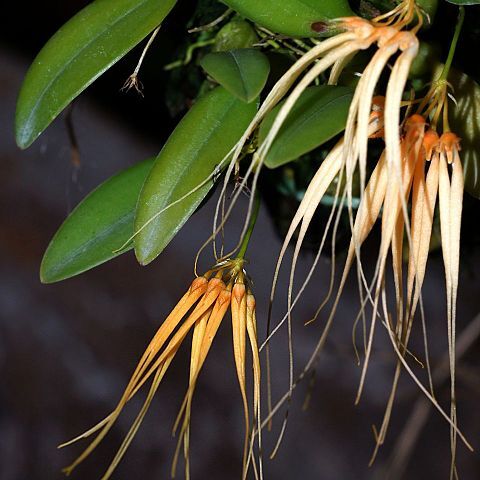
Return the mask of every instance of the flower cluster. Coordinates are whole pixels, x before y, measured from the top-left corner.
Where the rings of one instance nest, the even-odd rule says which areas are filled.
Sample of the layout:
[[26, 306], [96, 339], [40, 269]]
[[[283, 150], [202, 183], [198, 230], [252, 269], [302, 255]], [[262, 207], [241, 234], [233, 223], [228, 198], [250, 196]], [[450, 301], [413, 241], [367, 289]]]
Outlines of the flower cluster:
[[[328, 189], [339, 179], [335, 199], [317, 257], [321, 253], [327, 232], [334, 224], [334, 235], [343, 204], [347, 206], [351, 224], [351, 242], [337, 293], [321, 337], [306, 367], [311, 368], [326, 340], [348, 275], [356, 259], [363, 318], [368, 302], [372, 307], [370, 327], [365, 343], [365, 355], [357, 398], [358, 403], [362, 392], [371, 354], [377, 320], [382, 317], [398, 359], [391, 392], [381, 429], [376, 438], [377, 447], [383, 443], [388, 426], [401, 368], [405, 368], [451, 426], [452, 450], [452, 472], [454, 472], [456, 440], [457, 434], [469, 446], [457, 428], [455, 404], [455, 326], [463, 187], [462, 165], [459, 154], [460, 139], [450, 131], [448, 124], [448, 84], [444, 76], [435, 82], [423, 100], [404, 99], [408, 75], [419, 46], [416, 34], [422, 24], [422, 13], [413, 0], [405, 0], [389, 13], [370, 21], [356, 17], [338, 19], [336, 25], [341, 33], [317, 45], [299, 59], [270, 92], [251, 127], [285, 94], [286, 99], [265, 139], [255, 153], [254, 167], [261, 165], [287, 117], [302, 93], [318, 76], [330, 68], [329, 84], [335, 84], [344, 68], [359, 51], [375, 46], [376, 50], [358, 81], [350, 108], [344, 136], [328, 154], [311, 181], [292, 221], [279, 255], [270, 299], [273, 303], [280, 268], [291, 240], [299, 228], [290, 271], [287, 313], [274, 330], [290, 317], [294, 306], [309, 280], [317, 259], [294, 299], [293, 292], [296, 265], [302, 244], [314, 214]], [[451, 377], [451, 412], [448, 416], [436, 401], [432, 387], [429, 392], [419, 381], [405, 360], [414, 316], [421, 298], [421, 290], [425, 274], [436, 203], [439, 207], [443, 255], [446, 281], [447, 324]], [[381, 220], [381, 240], [373, 279], [369, 282], [364, 275], [360, 249], [377, 220]], [[389, 309], [386, 282], [386, 264], [391, 251], [397, 310], [392, 315]], [[385, 147], [369, 176], [367, 164], [370, 138], [384, 138]], [[360, 180], [360, 203], [357, 212], [353, 212], [352, 195], [354, 176], [358, 173]], [[384, 97], [376, 96], [381, 77], [392, 62]], [[404, 244], [408, 245], [408, 263], [405, 294], [402, 263]], [[311, 66], [310, 70], [292, 87], [302, 72]], [[332, 287], [319, 310], [325, 305], [333, 292]], [[418, 111], [412, 114], [411, 109], [418, 104]], [[443, 131], [437, 124], [443, 118]], [[291, 376], [290, 391], [295, 387]], [[391, 321], [396, 315], [396, 325]]]
[[[267, 154], [294, 105], [308, 86], [330, 68], [328, 84], [336, 84], [344, 68], [358, 52], [374, 47], [374, 53], [362, 73], [353, 95], [344, 134], [324, 160], [309, 185], [288, 230], [277, 261], [270, 301], [274, 299], [278, 276], [289, 244], [298, 230], [290, 272], [287, 313], [274, 330], [290, 317], [294, 306], [309, 280], [317, 261], [294, 299], [293, 295], [296, 265], [305, 236], [323, 196], [336, 184], [335, 199], [317, 258], [321, 254], [327, 233], [333, 225], [333, 238], [343, 207], [347, 207], [351, 229], [351, 239], [340, 282], [320, 339], [302, 375], [314, 364], [327, 338], [348, 276], [356, 260], [361, 305], [359, 314], [365, 320], [366, 305], [372, 310], [368, 334], [365, 329], [365, 352], [357, 398], [359, 402], [367, 373], [378, 319], [382, 320], [397, 356], [397, 364], [381, 428], [376, 434], [375, 456], [386, 435], [402, 367], [407, 371], [451, 426], [452, 476], [455, 472], [455, 456], [457, 436], [470, 446], [457, 427], [455, 400], [455, 332], [463, 187], [464, 183], [458, 136], [451, 132], [448, 123], [448, 85], [443, 75], [422, 99], [406, 98], [405, 91], [411, 66], [420, 46], [416, 35], [423, 22], [422, 13], [414, 0], [403, 0], [390, 12], [370, 21], [357, 17], [342, 18], [334, 21], [338, 34], [314, 46], [297, 60], [272, 88], [240, 140], [221, 165], [229, 163], [217, 206], [212, 237], [215, 255], [215, 237], [221, 233], [238, 197], [250, 181], [253, 192]], [[257, 473], [252, 441], [256, 435], [261, 442], [260, 403], [260, 364], [256, 330], [255, 301], [244, 269], [243, 252], [235, 259], [223, 260], [194, 282], [161, 326], [144, 353], [117, 406], [104, 420], [72, 442], [96, 433], [96, 438], [65, 472], [69, 473], [93, 451], [113, 425], [127, 403], [148, 380], [152, 382], [144, 404], [119, 450], [103, 478], [109, 478], [135, 435], [170, 364], [190, 331], [192, 335], [189, 386], [174, 426], [181, 431], [174, 460], [173, 473], [182, 446], [189, 477], [189, 443], [192, 400], [198, 378], [215, 336], [229, 307], [232, 319], [234, 357], [245, 417], [245, 438], [243, 456], [243, 479], [251, 463]], [[448, 416], [436, 401], [433, 392], [422, 385], [406, 361], [413, 322], [421, 297], [437, 203], [439, 212], [446, 283], [447, 325], [451, 378], [451, 410]], [[247, 142], [265, 117], [281, 99], [285, 100], [263, 142], [254, 151], [252, 160], [225, 211], [226, 191]], [[373, 279], [367, 280], [362, 266], [361, 248], [377, 222], [380, 226], [381, 236]], [[253, 428], [246, 386], [246, 362], [247, 336], [252, 354], [253, 376]], [[231, 256], [248, 243], [255, 195], [252, 195], [244, 228], [238, 246], [227, 256]], [[395, 311], [391, 313], [386, 279], [389, 255], [391, 259], [394, 283]], [[378, 159], [369, 154], [369, 141], [381, 138], [385, 146]], [[352, 203], [354, 175], [360, 178], [360, 202], [355, 212]], [[292, 360], [290, 366], [290, 389], [283, 401], [288, 400], [295, 385]], [[385, 95], [378, 95], [381, 79], [387, 77]], [[333, 271], [331, 287], [317, 314], [333, 294]], [[405, 256], [408, 260], [406, 275], [402, 264]]]
[[253, 427], [258, 426], [260, 417], [260, 365], [257, 338], [255, 299], [243, 268], [244, 262], [241, 258], [223, 261], [201, 276], [195, 279], [188, 290], [164, 321], [147, 347], [130, 379], [127, 386], [116, 407], [108, 416], [91, 429], [64, 445], [68, 445], [96, 433], [96, 437], [77, 459], [63, 471], [69, 475], [99, 444], [114, 424], [126, 405], [139, 391], [146, 382], [151, 381], [145, 401], [123, 442], [103, 477], [105, 480], [109, 478], [122, 458], [141, 424], [157, 390], [170, 365], [189, 332], [193, 331], [191, 345], [189, 384], [173, 430], [180, 430], [179, 440], [172, 467], [172, 475], [174, 475], [178, 456], [182, 445], [186, 464], [186, 476], [189, 477], [189, 441], [192, 400], [198, 378], [218, 330], [229, 308], [231, 312], [233, 339], [233, 349], [237, 375], [243, 404], [245, 420], [245, 435], [243, 468], [245, 476], [250, 463], [254, 462], [252, 451], [253, 446], [249, 404], [246, 386], [246, 358], [247, 336], [252, 354], [253, 378], [254, 387], [253, 396]]

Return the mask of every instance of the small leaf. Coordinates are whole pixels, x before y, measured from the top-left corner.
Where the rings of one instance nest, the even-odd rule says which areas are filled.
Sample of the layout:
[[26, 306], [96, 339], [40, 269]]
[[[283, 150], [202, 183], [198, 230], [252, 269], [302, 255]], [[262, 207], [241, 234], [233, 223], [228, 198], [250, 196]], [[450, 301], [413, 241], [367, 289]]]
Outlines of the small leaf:
[[212, 48], [212, 51], [217, 52], [225, 51], [242, 48], [250, 48], [258, 41], [258, 37], [252, 25], [248, 22], [238, 17], [235, 17], [228, 23], [219, 30], [215, 37], [215, 42]]
[[[134, 240], [136, 256], [141, 264], [148, 264], [157, 257], [192, 214], [214, 184], [211, 178], [205, 183], [240, 138], [257, 111], [256, 102], [247, 104], [239, 100], [220, 86], [200, 98], [180, 122], [157, 157], [154, 166], [143, 187], [138, 203], [135, 224], [136, 235]], [[178, 203], [165, 210], [174, 202], [179, 200], [194, 189], [196, 190]]]
[[120, 252], [113, 253], [132, 237], [135, 209], [140, 190], [153, 164], [154, 159], [152, 158], [120, 172], [103, 183], [88, 195], [72, 212], [61, 226], [51, 241], [44, 255], [40, 269], [40, 278], [43, 283], [53, 283], [76, 275], [103, 263], [132, 248], [132, 245]]
[[62, 27], [46, 44], [36, 58], [28, 71], [18, 98], [15, 126], [17, 144], [22, 148], [26, 148], [38, 137], [66, 106], [97, 78], [127, 53], [161, 23], [176, 3], [176, 0], [96, 0], [83, 9]]
[[329, 29], [328, 20], [355, 15], [349, 6], [348, 0], [232, 0], [221, 0], [226, 4], [246, 18], [279, 34], [297, 37], [312, 37], [327, 33]]
[[229, 92], [248, 103], [256, 99], [264, 87], [268, 78], [270, 67], [267, 57], [256, 49], [237, 49], [228, 51], [207, 54], [200, 63], [204, 70]]
[[461, 150], [460, 155], [464, 169], [465, 187], [466, 191], [475, 197], [480, 199], [480, 153], [478, 140], [480, 136], [480, 85], [464, 73], [451, 69], [449, 75], [448, 80], [451, 84], [453, 88], [453, 94], [458, 105], [451, 104], [449, 110], [450, 127], [461, 139]]
[[[347, 87], [322, 85], [307, 88], [302, 94], [286, 119], [271, 147], [265, 159], [266, 167], [275, 168], [296, 159], [302, 155], [318, 147], [343, 130], [345, 126], [349, 108], [353, 95], [353, 88]], [[261, 125], [259, 135], [259, 145], [265, 139], [278, 113], [284, 102], [280, 102], [267, 116]]]

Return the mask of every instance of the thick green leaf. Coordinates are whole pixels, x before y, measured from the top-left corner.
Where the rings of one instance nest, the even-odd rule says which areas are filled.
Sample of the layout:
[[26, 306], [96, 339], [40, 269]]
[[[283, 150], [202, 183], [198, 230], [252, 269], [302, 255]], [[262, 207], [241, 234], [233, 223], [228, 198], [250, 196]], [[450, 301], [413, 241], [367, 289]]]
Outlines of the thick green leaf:
[[47, 43], [35, 59], [26, 76], [18, 100], [16, 116], [16, 139], [21, 148], [27, 148], [72, 100], [160, 24], [175, 4], [177, 0], [95, 0], [66, 23]]
[[211, 53], [206, 55], [201, 61], [201, 65], [209, 75], [213, 78], [228, 91], [239, 98], [249, 103], [258, 97], [265, 85], [269, 75], [270, 67], [267, 57], [259, 51], [254, 49], [236, 49], [231, 51]]
[[480, 199], [480, 152], [479, 148], [480, 128], [480, 85], [464, 73], [451, 69], [448, 79], [452, 86], [457, 105], [451, 104], [449, 110], [450, 128], [462, 138], [461, 145], [462, 149], [460, 154], [464, 170], [465, 180], [465, 189], [473, 196]]
[[[296, 159], [302, 155], [316, 148], [343, 130], [345, 126], [349, 108], [353, 94], [353, 89], [349, 87], [321, 85], [307, 88], [300, 97], [288, 116], [273, 143], [264, 162], [270, 168], [275, 168]], [[267, 116], [261, 125], [259, 135], [259, 143], [263, 142], [284, 102], [280, 102]]]
[[135, 231], [139, 232], [134, 239], [136, 256], [141, 264], [147, 264], [157, 257], [192, 214], [211, 188], [213, 184], [212, 179], [205, 183], [193, 193], [166, 210], [164, 209], [190, 192], [201, 184], [211, 175], [237, 142], [256, 113], [257, 106], [255, 102], [248, 104], [239, 100], [220, 86], [200, 98], [178, 125], [157, 157], [153, 168], [144, 185], [139, 198], [135, 223]]
[[232, 0], [220, 0], [243, 16], [276, 33], [292, 36], [305, 37], [310, 37], [326, 33], [329, 28], [324, 22], [336, 18], [355, 15], [349, 6], [348, 0]]
[[110, 178], [89, 194], [72, 212], [61, 226], [51, 241], [44, 255], [40, 269], [40, 278], [43, 283], [53, 283], [76, 275], [103, 263], [132, 248], [132, 244], [120, 252], [114, 252], [129, 240], [133, 233], [134, 215], [139, 192], [153, 164], [154, 159], [152, 158], [127, 169]]

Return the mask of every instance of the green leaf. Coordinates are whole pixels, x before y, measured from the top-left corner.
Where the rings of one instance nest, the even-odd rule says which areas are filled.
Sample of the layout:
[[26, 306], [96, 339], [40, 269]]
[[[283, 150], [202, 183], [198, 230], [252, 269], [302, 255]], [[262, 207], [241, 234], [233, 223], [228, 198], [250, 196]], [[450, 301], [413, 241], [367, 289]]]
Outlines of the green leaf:
[[[289, 162], [314, 149], [344, 130], [349, 108], [353, 95], [353, 89], [349, 87], [321, 85], [307, 88], [302, 94], [286, 119], [277, 136], [273, 142], [265, 160], [266, 167], [275, 168]], [[265, 139], [278, 113], [284, 102], [280, 102], [267, 116], [261, 125], [259, 135], [259, 144]]]
[[480, 153], [479, 149], [480, 125], [480, 85], [464, 73], [451, 69], [449, 74], [448, 79], [452, 86], [457, 105], [452, 103], [449, 108], [449, 118], [451, 130], [461, 138], [461, 150], [460, 155], [464, 169], [465, 185], [466, 191], [475, 197], [480, 199]]
[[[205, 182], [227, 155], [239, 139], [256, 113], [257, 106], [255, 102], [248, 104], [239, 100], [220, 86], [200, 98], [180, 122], [157, 157], [153, 168], [144, 185], [139, 198], [135, 223], [136, 236], [134, 240], [136, 256], [141, 264], [148, 264], [157, 257], [192, 214], [214, 184], [211, 179]], [[174, 202], [182, 198], [196, 187], [200, 187], [178, 203], [168, 207]]]
[[51, 241], [44, 255], [40, 269], [40, 278], [43, 283], [53, 283], [76, 275], [103, 263], [132, 248], [133, 244], [119, 252], [113, 253], [130, 239], [133, 233], [134, 217], [137, 200], [142, 186], [153, 164], [154, 158], [142, 162], [119, 173], [107, 180], [88, 195], [72, 212], [58, 230]]
[[422, 10], [424, 14], [427, 14], [429, 18], [424, 18], [424, 19], [428, 24], [428, 22], [433, 23], [438, 7], [438, 0], [416, 0], [416, 3], [418, 7]]
[[217, 52], [243, 48], [249, 48], [258, 42], [258, 37], [252, 25], [248, 22], [236, 16], [234, 19], [222, 27], [215, 36], [215, 42], [212, 48], [212, 51]]
[[47, 43], [35, 59], [26, 76], [19, 95], [15, 123], [17, 144], [22, 148], [27, 148], [74, 98], [150, 33], [154, 28], [160, 24], [176, 3], [176, 0], [96, 0], [83, 9], [62, 27]]
[[441, 55], [441, 51], [438, 45], [432, 42], [420, 41], [418, 52], [410, 67], [409, 74], [409, 79], [415, 79], [426, 76], [430, 76], [439, 62], [439, 59]]
[[248, 103], [256, 99], [264, 87], [268, 78], [270, 67], [267, 57], [256, 49], [236, 49], [231, 51], [212, 53], [208, 54], [202, 59], [201, 64], [205, 71], [229, 92]]
[[447, 0], [447, 2], [452, 4], [459, 5], [466, 5], [464, 6], [472, 5], [476, 5], [480, 4], [480, 0]]
[[310, 37], [329, 32], [328, 20], [348, 16], [353, 16], [354, 12], [350, 8], [347, 0], [234, 0], [221, 0], [241, 15], [258, 24], [280, 34], [297, 37]]

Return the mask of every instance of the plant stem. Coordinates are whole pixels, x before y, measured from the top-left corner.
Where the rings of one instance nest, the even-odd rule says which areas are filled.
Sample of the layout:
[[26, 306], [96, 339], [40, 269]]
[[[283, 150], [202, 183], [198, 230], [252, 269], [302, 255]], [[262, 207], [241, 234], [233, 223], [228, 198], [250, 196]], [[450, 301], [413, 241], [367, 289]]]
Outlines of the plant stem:
[[249, 225], [244, 237], [240, 246], [239, 251], [236, 257], [238, 259], [243, 259], [247, 250], [251, 236], [253, 232], [258, 216], [259, 209], [260, 205], [260, 196], [257, 191], [255, 194], [254, 202], [250, 219]]
[[448, 76], [449, 72], [454, 56], [458, 41], [464, 21], [465, 15], [465, 8], [460, 5], [454, 35], [450, 47], [449, 53], [440, 77], [439, 80], [442, 81], [446, 81]]

